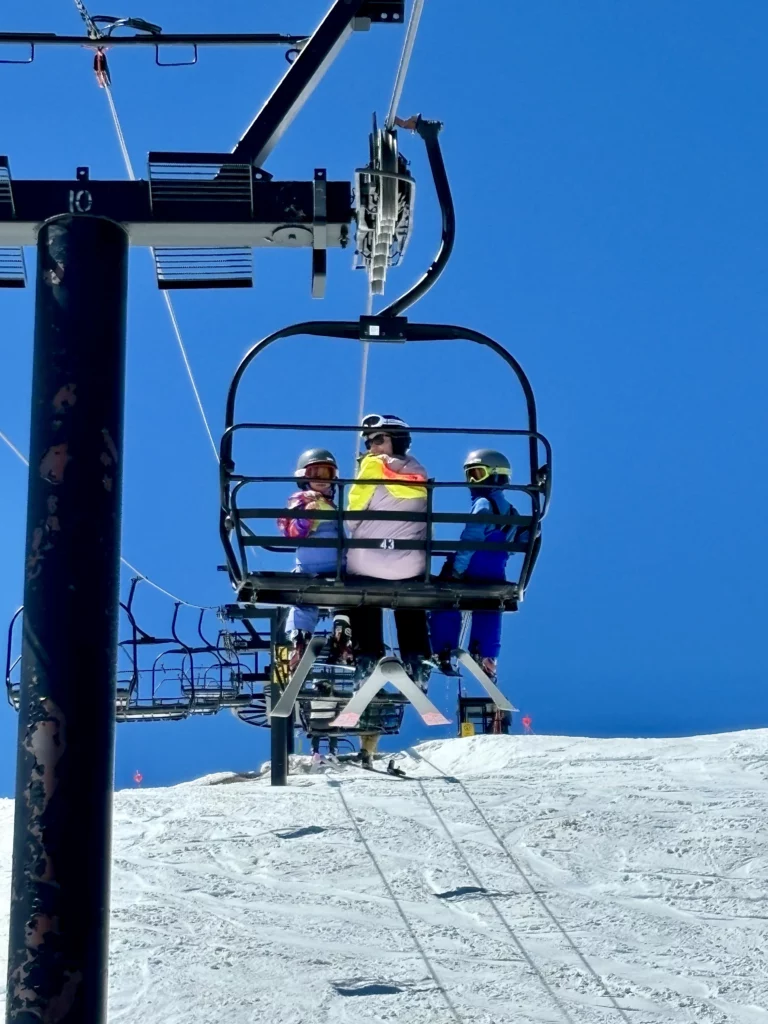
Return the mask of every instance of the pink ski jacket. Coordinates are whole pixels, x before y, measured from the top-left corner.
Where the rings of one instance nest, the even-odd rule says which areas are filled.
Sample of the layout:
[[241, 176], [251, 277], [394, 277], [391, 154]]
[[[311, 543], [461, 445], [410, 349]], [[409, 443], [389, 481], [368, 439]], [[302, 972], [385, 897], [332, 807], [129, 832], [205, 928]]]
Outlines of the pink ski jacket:
[[[353, 511], [426, 512], [427, 507], [426, 470], [415, 458], [407, 455], [403, 457], [367, 454], [360, 462], [355, 483], [350, 489], [346, 508]], [[350, 549], [347, 554], [347, 574], [394, 580], [408, 579], [424, 573], [426, 564], [425, 550], [395, 550], [382, 547], [372, 549]], [[362, 521], [347, 521], [348, 534], [352, 539], [411, 540], [422, 541], [426, 539], [426, 523], [399, 521]], [[387, 484], [373, 484], [365, 481], [386, 478]]]

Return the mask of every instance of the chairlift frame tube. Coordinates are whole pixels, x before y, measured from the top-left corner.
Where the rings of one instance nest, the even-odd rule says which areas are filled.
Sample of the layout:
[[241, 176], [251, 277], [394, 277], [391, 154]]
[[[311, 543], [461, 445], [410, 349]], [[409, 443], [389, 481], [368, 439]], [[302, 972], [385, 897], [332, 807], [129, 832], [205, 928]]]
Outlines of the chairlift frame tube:
[[12, 662], [13, 640], [14, 629], [16, 622], [23, 611], [23, 605], [16, 610], [9, 625], [8, 633], [6, 657], [6, 685], [8, 702], [11, 706], [15, 707], [12, 694], [12, 673], [18, 662], [18, 658]]
[[[181, 601], [176, 601], [171, 626], [171, 632], [174, 639], [182, 649], [189, 661], [190, 689], [190, 694], [189, 705], [190, 709], [194, 706], [195, 698], [194, 665], [193, 649], [180, 638], [177, 631], [177, 624]], [[184, 674], [184, 657], [181, 661], [180, 678], [180, 691], [183, 696]]]
[[22, 1020], [77, 1020], [79, 1024], [102, 1024], [106, 1020], [119, 579], [128, 242], [124, 227], [101, 216], [63, 215], [43, 223], [38, 236], [37, 278], [24, 601], [24, 617], [6, 1014], [9, 1024]]
[[378, 315], [382, 317], [399, 316], [413, 305], [431, 289], [442, 274], [449, 260], [454, 248], [456, 234], [456, 219], [453, 198], [439, 140], [442, 124], [437, 121], [428, 121], [418, 118], [415, 130], [424, 140], [441, 213], [442, 231], [440, 247], [433, 262], [421, 278], [412, 287], [396, 300], [384, 308]]
[[138, 659], [139, 628], [132, 610], [133, 603], [136, 589], [141, 577], [132, 577], [128, 598], [126, 602], [120, 602], [120, 608], [126, 613], [131, 627], [131, 640], [118, 642], [118, 649], [130, 648], [129, 656], [132, 666], [132, 675], [127, 697], [124, 705], [116, 703], [116, 722], [124, 721], [121, 715], [129, 707], [134, 695], [138, 697], [140, 682]]

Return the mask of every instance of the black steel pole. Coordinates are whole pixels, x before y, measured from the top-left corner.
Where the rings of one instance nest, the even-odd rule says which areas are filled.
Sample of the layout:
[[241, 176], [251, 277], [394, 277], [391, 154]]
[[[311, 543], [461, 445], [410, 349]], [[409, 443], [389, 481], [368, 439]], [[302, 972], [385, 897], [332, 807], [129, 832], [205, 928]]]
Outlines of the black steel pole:
[[[270, 761], [272, 786], [287, 786], [289, 747], [288, 734], [292, 727], [292, 719], [270, 717]], [[285, 609], [278, 609], [271, 614], [270, 645], [271, 671], [272, 680], [270, 684], [270, 706], [274, 707], [280, 699], [282, 689], [277, 680], [281, 677], [278, 667], [278, 647], [284, 647], [285, 641], [284, 623], [285, 619]]]
[[296, 708], [294, 708], [294, 712], [287, 720], [288, 725], [286, 741], [287, 741], [287, 754], [288, 758], [295, 754], [295, 741], [296, 719]]
[[[283, 786], [287, 785], [288, 765], [289, 735], [292, 728], [292, 717], [286, 718], [272, 716], [270, 720], [271, 756], [271, 786]], [[280, 698], [282, 691], [279, 685], [273, 682], [271, 686], [271, 698], [273, 708]]]
[[39, 233], [25, 575], [22, 665], [7, 998], [7, 1024], [102, 1024], [106, 1018], [107, 970], [119, 571], [128, 239], [123, 227], [105, 218], [68, 214], [45, 222]]

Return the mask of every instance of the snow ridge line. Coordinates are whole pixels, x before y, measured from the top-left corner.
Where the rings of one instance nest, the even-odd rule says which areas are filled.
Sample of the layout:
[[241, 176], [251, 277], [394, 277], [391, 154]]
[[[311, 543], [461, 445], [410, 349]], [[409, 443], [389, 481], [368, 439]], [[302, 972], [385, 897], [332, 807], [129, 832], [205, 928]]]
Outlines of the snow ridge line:
[[[565, 927], [553, 912], [539, 892], [535, 888], [517, 860], [464, 783], [460, 779], [450, 776], [457, 783], [524, 883], [539, 905], [567, 942], [584, 967], [601, 988], [605, 995], [625, 1024], [631, 1023], [626, 1011], [618, 1002], [602, 978], [585, 957]], [[445, 778], [450, 777], [422, 753], [413, 748], [409, 748], [408, 752], [414, 759], [423, 761]]]
[[381, 881], [398, 912], [419, 954], [453, 1018], [459, 1024], [464, 1024], [464, 1019], [459, 1013], [452, 1001], [436, 970], [424, 948], [396, 895], [390, 885], [376, 857], [348, 804], [342, 790], [342, 784], [337, 781], [327, 780], [329, 785], [337, 790], [340, 799], [346, 813], [366, 851]]
[[535, 962], [500, 909], [496, 901], [483, 883], [457, 839], [453, 836], [442, 814], [431, 798], [422, 780], [418, 779], [418, 786], [425, 800], [440, 824], [446, 835], [466, 867], [475, 884], [483, 891], [484, 896], [494, 911], [516, 947], [532, 972], [539, 980], [556, 1007], [568, 1024], [576, 1024], [568, 1009], [552, 987], [542, 971]]

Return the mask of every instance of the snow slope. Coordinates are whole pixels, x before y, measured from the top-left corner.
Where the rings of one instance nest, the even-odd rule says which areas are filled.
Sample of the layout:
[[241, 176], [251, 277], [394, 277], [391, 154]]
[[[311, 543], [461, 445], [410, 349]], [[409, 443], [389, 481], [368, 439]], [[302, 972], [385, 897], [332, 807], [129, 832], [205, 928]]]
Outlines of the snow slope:
[[[392, 1024], [571, 1022], [768, 1024], [768, 730], [672, 740], [598, 740], [545, 737], [481, 737], [424, 744], [398, 761], [415, 779], [402, 781], [347, 768], [341, 773], [297, 774], [285, 790], [272, 790], [266, 777], [215, 776], [165, 790], [127, 791], [116, 793], [111, 962], [110, 1021], [134, 1024]], [[0, 801], [0, 957], [7, 945], [12, 804]]]

